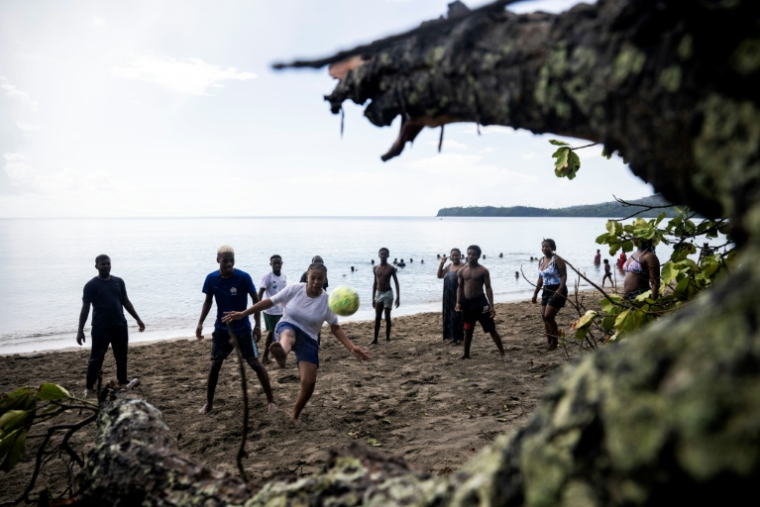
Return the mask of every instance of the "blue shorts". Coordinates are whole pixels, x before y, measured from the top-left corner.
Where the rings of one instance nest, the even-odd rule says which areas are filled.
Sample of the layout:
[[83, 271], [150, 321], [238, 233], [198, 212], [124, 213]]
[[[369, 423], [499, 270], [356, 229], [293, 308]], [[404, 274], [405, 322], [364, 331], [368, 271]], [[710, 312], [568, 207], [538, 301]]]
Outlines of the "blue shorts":
[[287, 329], [293, 330], [296, 336], [296, 340], [292, 350], [294, 351], [297, 362], [305, 361], [314, 364], [319, 368], [319, 359], [318, 354], [319, 350], [319, 346], [318, 342], [310, 337], [298, 327], [288, 322], [281, 322], [276, 325], [274, 341], [279, 341], [279, 337], [282, 332]]
[[[227, 333], [223, 334], [215, 331], [212, 336], [211, 359], [215, 361], [224, 361], [234, 349], [233, 345]], [[254, 358], [255, 359], [259, 357], [258, 350], [252, 332], [236, 334], [238, 340], [241, 353], [244, 359]]]

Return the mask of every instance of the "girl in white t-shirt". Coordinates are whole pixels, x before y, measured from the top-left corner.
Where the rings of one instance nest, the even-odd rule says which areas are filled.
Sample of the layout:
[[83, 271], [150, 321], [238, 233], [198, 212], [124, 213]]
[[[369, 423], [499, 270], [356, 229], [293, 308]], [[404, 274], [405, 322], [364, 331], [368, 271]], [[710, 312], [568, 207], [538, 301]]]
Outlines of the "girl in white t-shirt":
[[268, 309], [275, 305], [284, 306], [284, 314], [275, 330], [275, 341], [270, 347], [270, 352], [281, 367], [285, 366], [288, 353], [293, 350], [296, 356], [301, 381], [299, 393], [290, 418], [298, 425], [300, 413], [313, 394], [319, 365], [317, 336], [324, 322], [328, 323], [334, 336], [359, 360], [368, 360], [372, 358], [368, 352], [354, 345], [341, 328], [335, 315], [328, 307], [328, 295], [322, 288], [327, 276], [327, 269], [324, 264], [314, 263], [307, 270], [307, 282], [288, 286], [269, 299], [264, 299], [242, 312], [226, 312], [223, 322], [241, 319], [256, 312]]

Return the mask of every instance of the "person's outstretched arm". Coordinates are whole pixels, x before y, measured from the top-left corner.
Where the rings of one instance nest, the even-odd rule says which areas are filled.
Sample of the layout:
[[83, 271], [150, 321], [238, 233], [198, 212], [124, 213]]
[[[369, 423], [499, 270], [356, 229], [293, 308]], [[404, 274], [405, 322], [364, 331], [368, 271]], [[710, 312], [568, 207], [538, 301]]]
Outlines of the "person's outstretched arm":
[[657, 300], [659, 296], [660, 283], [660, 263], [655, 253], [651, 253], [647, 262], [649, 271], [651, 288], [652, 288], [652, 299]]
[[196, 329], [196, 338], [199, 340], [203, 339], [202, 331], [204, 322], [211, 308], [213, 300], [213, 294], [207, 293], [202, 308], [201, 314]]
[[[261, 313], [257, 311], [254, 314], [254, 327], [253, 332], [256, 342], [260, 341], [261, 335]], [[260, 297], [258, 296], [256, 292], [251, 292], [250, 296], [254, 305], [260, 301]]]
[[395, 307], [398, 308], [400, 304], [400, 291], [399, 284], [396, 272], [396, 271], [395, 267], [392, 272], [392, 277], [395, 283], [396, 293]]
[[493, 318], [495, 315], [495, 304], [490, 279], [490, 273], [486, 268], [484, 276], [484, 282], [486, 289], [486, 295], [489, 303], [490, 311], [490, 316]]
[[84, 301], [80, 313], [78, 329], [76, 341], [80, 346], [84, 344], [86, 340], [84, 332], [84, 326], [88, 318], [89, 312], [90, 303]]
[[263, 301], [259, 301], [249, 308], [244, 311], [240, 312], [224, 312], [225, 314], [222, 320], [223, 323], [227, 323], [234, 320], [239, 320], [245, 317], [260, 311], [268, 309], [274, 306], [271, 299], [264, 299]]
[[538, 294], [541, 289], [543, 285], [543, 278], [541, 274], [539, 274], [536, 284], [536, 285], [532, 299], [532, 303], [536, 304]]
[[456, 304], [455, 307], [455, 311], [460, 312], [461, 310], [461, 304], [464, 298], [464, 286], [463, 269], [459, 269], [457, 272], [458, 283]]
[[377, 280], [377, 275], [376, 271], [377, 267], [373, 267], [373, 277], [372, 298], [372, 307], [375, 308], [376, 306], [376, 302]]
[[563, 298], [562, 294], [563, 290], [566, 286], [567, 278], [567, 267], [565, 262], [562, 258], [555, 254], [556, 259], [555, 264], [560, 274], [560, 284], [557, 290], [557, 295]]
[[371, 354], [368, 352], [355, 345], [351, 341], [339, 325], [330, 325], [332, 334], [359, 360], [371, 360]]
[[139, 332], [143, 332], [145, 329], [145, 325], [140, 318], [137, 313], [128, 297], [125, 297], [123, 301], [123, 306], [128, 312], [136, 321], [139, 327]]

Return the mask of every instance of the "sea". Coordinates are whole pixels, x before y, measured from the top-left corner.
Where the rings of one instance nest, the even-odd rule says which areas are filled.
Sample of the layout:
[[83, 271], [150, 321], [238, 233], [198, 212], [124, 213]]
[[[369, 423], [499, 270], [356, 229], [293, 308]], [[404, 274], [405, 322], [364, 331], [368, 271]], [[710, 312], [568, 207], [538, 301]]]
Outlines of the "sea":
[[[10, 219], [0, 220], [0, 355], [78, 347], [75, 340], [84, 283], [97, 275], [94, 259], [101, 252], [110, 255], [113, 275], [123, 278], [130, 298], [147, 329], [139, 334], [133, 319], [127, 314], [131, 343], [193, 336], [204, 298], [201, 288], [207, 274], [217, 269], [216, 250], [222, 244], [234, 246], [237, 268], [249, 273], [258, 287], [261, 277], [270, 271], [269, 259], [274, 253], [283, 256], [283, 272], [291, 283], [297, 283], [314, 255], [322, 256], [328, 269], [329, 291], [338, 286], [350, 286], [360, 294], [361, 305], [356, 314], [340, 320], [344, 322], [374, 319], [371, 303], [373, 258], [378, 263], [377, 252], [382, 246], [390, 249], [390, 259], [404, 259], [406, 266], [398, 269], [401, 307], [392, 311], [394, 316], [441, 311], [442, 280], [437, 279], [438, 256], [458, 247], [464, 252], [469, 245], [479, 244], [484, 255], [480, 262], [490, 270], [495, 302], [526, 300], [532, 295], [543, 238], [555, 239], [557, 252], [593, 281], [600, 284], [604, 271], [592, 262], [597, 249], [614, 264], [606, 249], [595, 243], [595, 238], [605, 232], [605, 218], [317, 217], [270, 217], [260, 218]], [[210, 337], [216, 308], [207, 317], [204, 330]], [[666, 245], [656, 251], [663, 262], [671, 255]], [[579, 277], [570, 271], [568, 283], [571, 289]], [[580, 279], [580, 290], [591, 288]], [[613, 269], [619, 281], [622, 274]], [[89, 344], [89, 321], [86, 330]]]

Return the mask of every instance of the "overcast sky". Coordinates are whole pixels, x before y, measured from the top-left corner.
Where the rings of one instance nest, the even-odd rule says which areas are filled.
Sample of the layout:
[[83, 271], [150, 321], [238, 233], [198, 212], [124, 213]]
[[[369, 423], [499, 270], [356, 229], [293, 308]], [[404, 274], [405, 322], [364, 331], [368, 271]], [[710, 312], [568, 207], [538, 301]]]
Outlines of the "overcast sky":
[[[426, 129], [402, 156], [384, 164], [379, 158], [394, 141], [398, 125], [379, 130], [363, 118], [361, 105], [346, 104], [345, 135], [340, 140], [340, 118], [331, 114], [323, 97], [335, 86], [325, 70], [276, 72], [269, 68], [274, 61], [321, 56], [408, 29], [445, 13], [448, 0], [204, 1], [132, 0], [128, 2], [3, 0], [0, 4], [0, 217], [158, 217], [167, 216], [434, 215], [441, 207], [471, 205], [559, 207], [612, 200], [612, 194], [631, 199], [651, 194], [651, 188], [632, 175], [620, 159], [608, 161], [600, 156], [601, 147], [580, 151], [583, 168], [573, 182], [557, 179], [553, 174], [549, 137], [505, 128], [487, 128], [479, 138], [473, 125], [447, 126], [443, 153], [437, 154], [438, 131]], [[515, 11], [542, 9], [557, 12], [575, 3], [571, 0], [518, 3]]]

